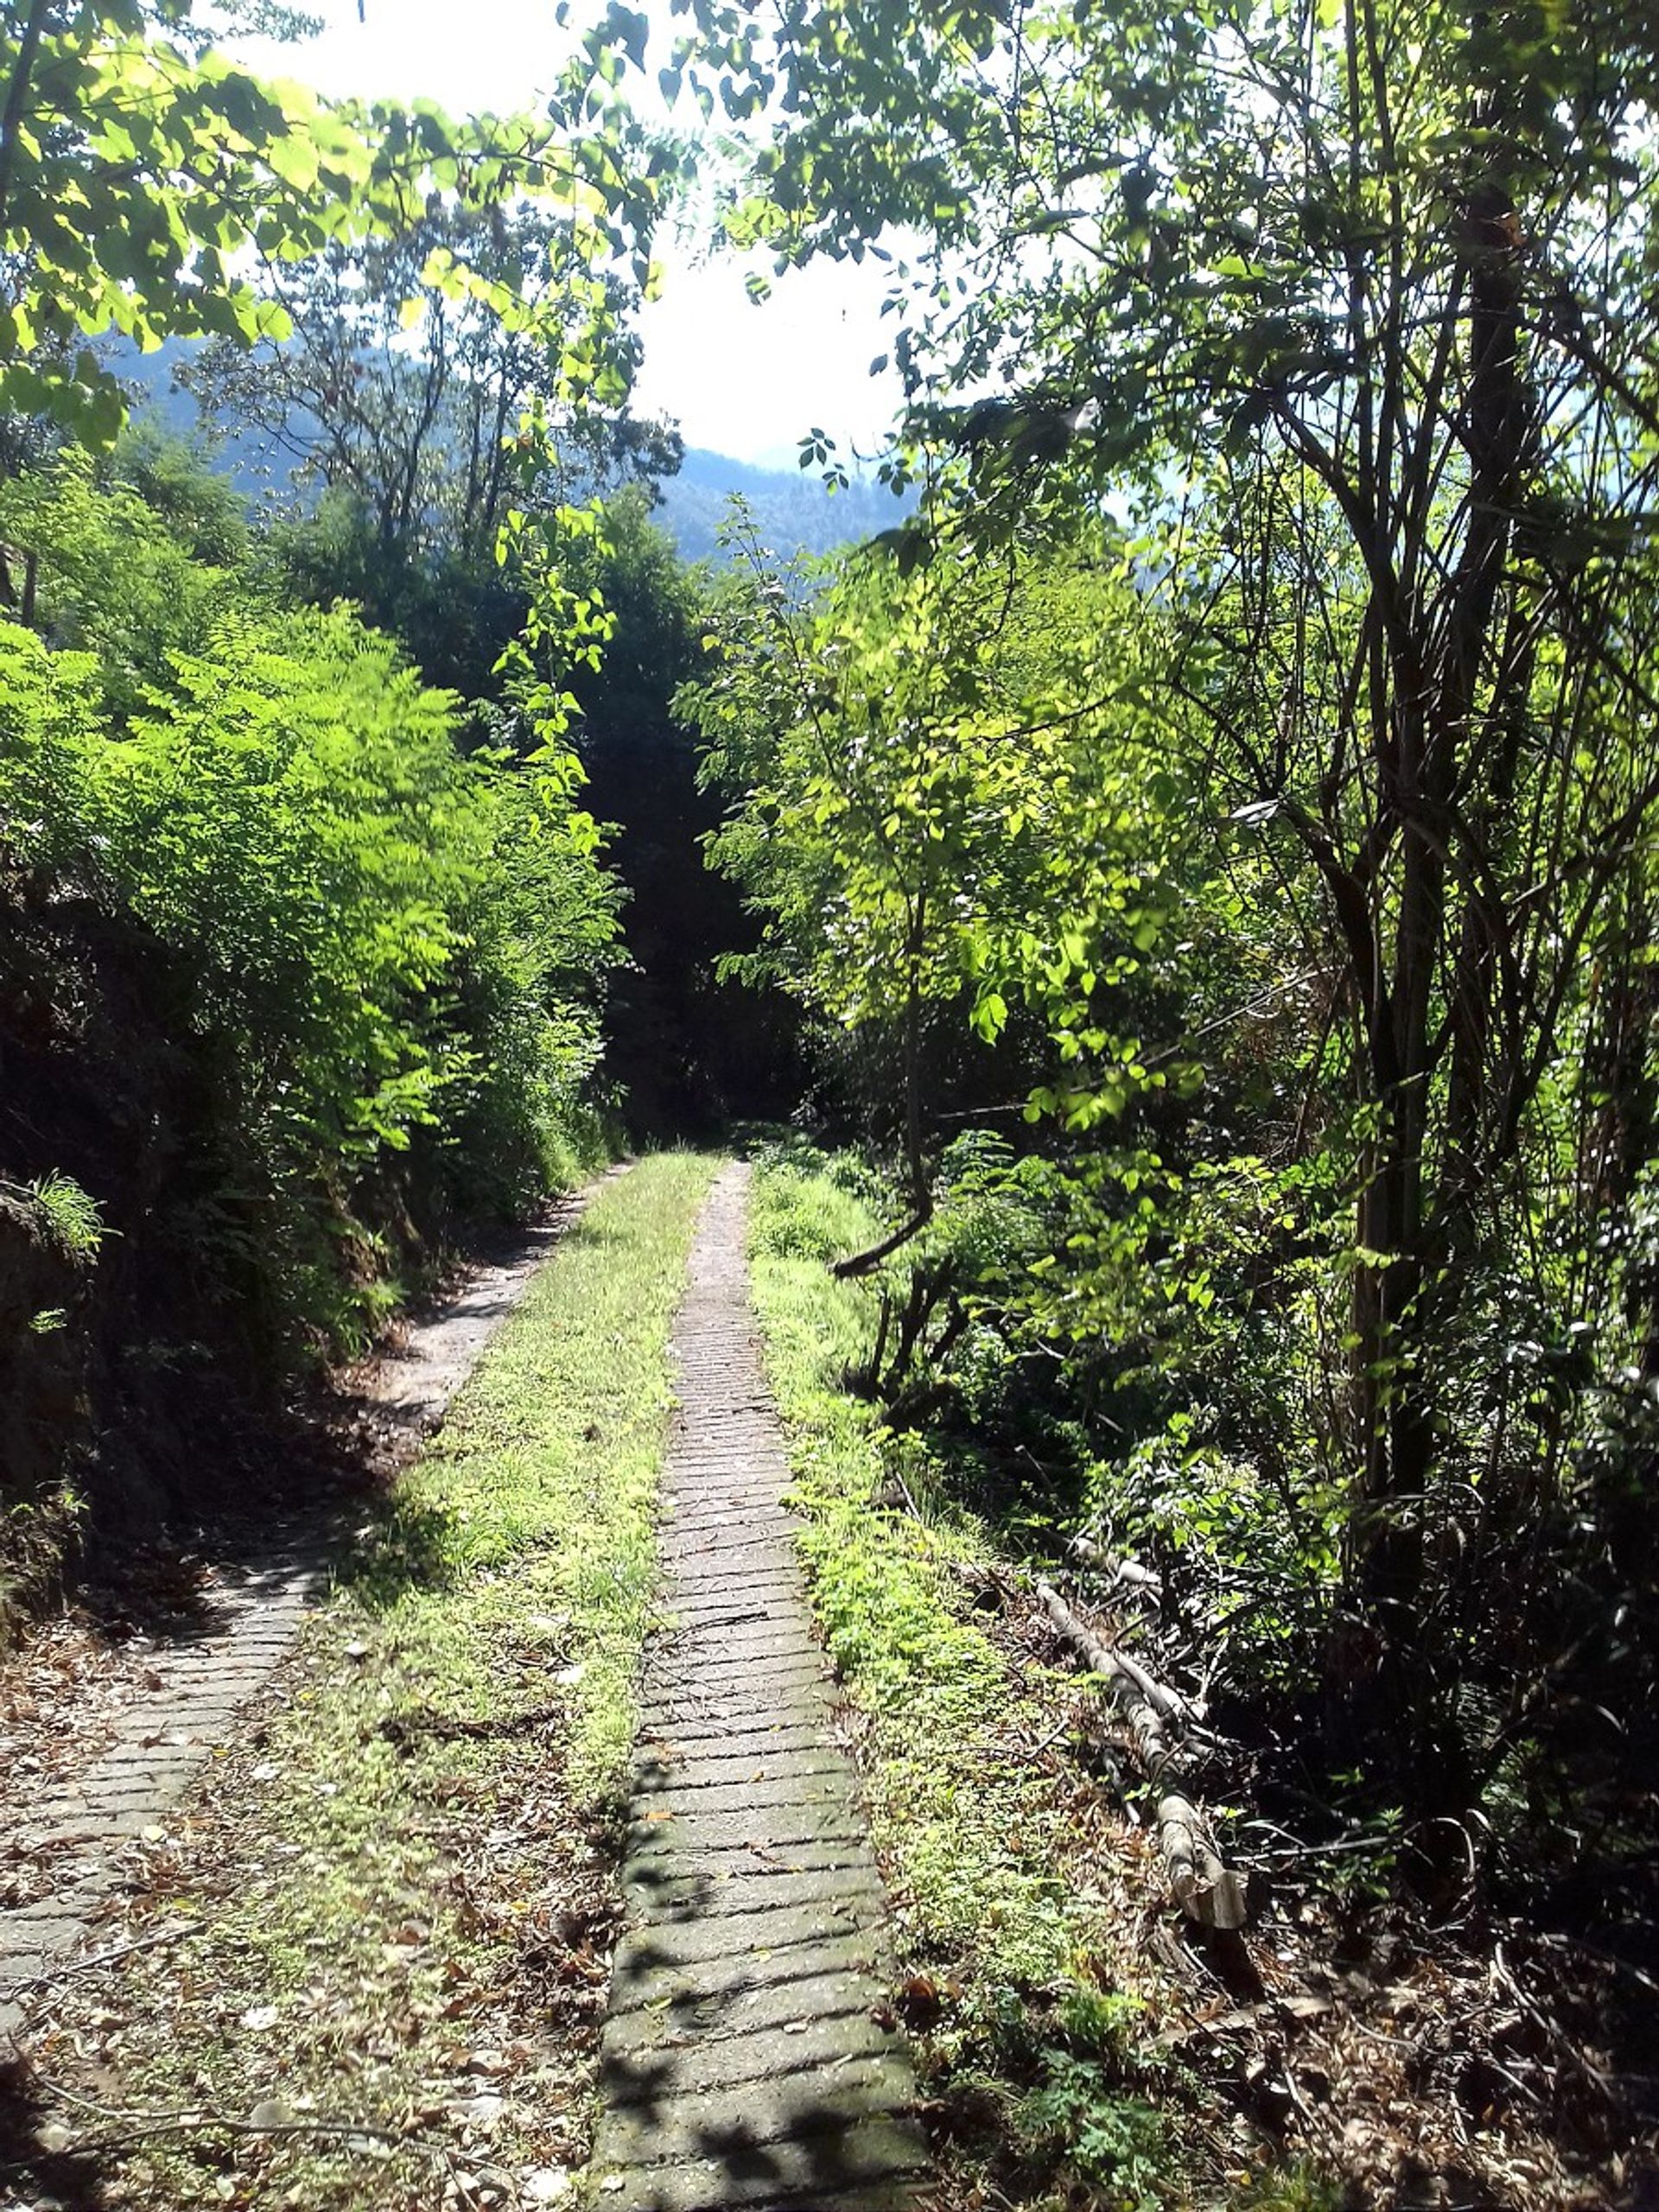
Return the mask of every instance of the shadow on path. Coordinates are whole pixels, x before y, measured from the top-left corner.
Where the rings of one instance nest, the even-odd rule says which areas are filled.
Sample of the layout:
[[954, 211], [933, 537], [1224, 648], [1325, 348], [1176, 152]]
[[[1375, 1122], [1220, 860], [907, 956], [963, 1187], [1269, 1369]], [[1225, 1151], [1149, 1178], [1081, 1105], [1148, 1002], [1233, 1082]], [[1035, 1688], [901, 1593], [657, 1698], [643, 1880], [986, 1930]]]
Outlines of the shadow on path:
[[680, 1418], [665, 1471], [659, 1554], [669, 1623], [648, 1650], [623, 1881], [630, 1923], [616, 1953], [601, 2062], [607, 2105], [594, 2152], [595, 2203], [626, 2212], [898, 2212], [916, 2205], [927, 2164], [911, 2063], [887, 2002], [886, 1904], [857, 1801], [855, 1773], [836, 1740], [828, 1674], [811, 1624], [783, 1495], [791, 1478], [781, 1429], [763, 1376], [748, 1301], [744, 1236], [748, 1170], [733, 1166], [716, 1180], [691, 1254], [690, 1286], [674, 1331]]
[[75, 2148], [53, 2148], [61, 2116], [41, 2096], [27, 2068], [14, 2061], [0, 2063], [0, 2202], [21, 2206], [44, 2203], [57, 2212], [104, 2212], [111, 2204], [98, 2152]]

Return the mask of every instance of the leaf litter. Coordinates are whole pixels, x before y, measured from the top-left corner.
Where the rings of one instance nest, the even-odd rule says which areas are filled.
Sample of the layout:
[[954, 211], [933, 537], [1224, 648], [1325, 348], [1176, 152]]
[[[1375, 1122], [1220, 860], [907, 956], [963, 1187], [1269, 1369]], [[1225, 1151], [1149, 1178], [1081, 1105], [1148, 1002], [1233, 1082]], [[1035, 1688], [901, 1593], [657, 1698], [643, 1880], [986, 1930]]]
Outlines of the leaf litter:
[[[1350, 2212], [1601, 2212], [1611, 2203], [1638, 2202], [1659, 2164], [1659, 2131], [1637, 2119], [1597, 2033], [1612, 2012], [1611, 1961], [1518, 1919], [1435, 1917], [1398, 1895], [1355, 1893], [1310, 1851], [1258, 1886], [1251, 1927], [1231, 1951], [1179, 1918], [1150, 1833], [1111, 1753], [1109, 1710], [1072, 1675], [1039, 1607], [1007, 1591], [1005, 1608], [973, 1615], [1004, 1660], [1024, 1737], [1000, 1746], [1007, 1762], [1045, 1772], [1065, 1837], [1054, 1866], [1077, 1895], [1098, 1898], [1107, 1983], [1135, 1995], [1135, 2063], [1176, 2113], [1185, 2104], [1189, 2142], [1208, 2141], [1200, 2164], [1245, 2190], [1286, 2164], [1332, 2178], [1329, 2203]], [[1055, 1727], [1033, 1738], [1033, 1710], [1054, 1715]]]
[[0, 2202], [168, 2212], [213, 2202], [320, 2212], [408, 2212], [562, 2203], [586, 2152], [618, 1906], [611, 1800], [632, 1732], [628, 1682], [649, 1607], [652, 1502], [668, 1414], [666, 1335], [709, 1161], [674, 1154], [645, 1163], [606, 1192], [609, 1236], [569, 1241], [435, 1447], [359, 1529], [359, 1553], [228, 1748], [207, 1764], [188, 1799], [132, 1840], [78, 1958], [29, 1989], [14, 2064], [1, 2070]]
[[139, 1838], [94, 1938], [121, 1956], [44, 1988], [28, 2020], [26, 2072], [48, 2118], [35, 2136], [42, 2157], [92, 2165], [105, 2205], [173, 2212], [185, 2202], [385, 2209], [551, 2204], [586, 2152], [589, 2091], [617, 1914], [609, 1849], [565, 1793], [556, 1744], [495, 1738], [470, 1773], [389, 1752], [378, 1834], [361, 1792], [319, 1798], [307, 1748], [331, 1658], [324, 1622], [286, 1669], [267, 1738], [216, 1763], [169, 1834]]

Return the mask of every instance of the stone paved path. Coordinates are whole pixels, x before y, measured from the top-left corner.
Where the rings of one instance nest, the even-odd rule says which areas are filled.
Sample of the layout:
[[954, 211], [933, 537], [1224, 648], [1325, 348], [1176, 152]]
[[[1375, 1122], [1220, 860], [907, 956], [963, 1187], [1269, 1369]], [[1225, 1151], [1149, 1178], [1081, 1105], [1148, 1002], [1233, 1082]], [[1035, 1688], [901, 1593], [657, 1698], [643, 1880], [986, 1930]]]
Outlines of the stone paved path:
[[681, 1414], [665, 1476], [660, 1552], [670, 1625], [649, 1652], [625, 1882], [630, 1924], [617, 1952], [602, 2059], [607, 2102], [593, 2164], [599, 2212], [899, 2212], [918, 2203], [924, 2145], [909, 2112], [916, 2088], [903, 2047], [880, 2018], [886, 1993], [885, 1901], [856, 1802], [855, 1772], [836, 1740], [827, 1670], [813, 1633], [782, 1494], [789, 1478], [782, 1433], [765, 1383], [750, 1318], [744, 1244], [748, 1170], [732, 1166], [717, 1179], [691, 1254], [690, 1287], [674, 1331]]
[[359, 1403], [413, 1441], [436, 1427], [445, 1407], [567, 1230], [604, 1184], [627, 1172], [626, 1163], [611, 1168], [585, 1189], [553, 1200], [543, 1221], [507, 1233], [500, 1249], [469, 1268], [465, 1282], [408, 1328], [401, 1345], [364, 1363], [353, 1378]]
[[303, 1542], [297, 1550], [276, 1552], [244, 1574], [221, 1568], [219, 1601], [197, 1638], [153, 1653], [152, 1693], [127, 1711], [113, 1744], [73, 1783], [48, 1793], [23, 1831], [7, 1838], [13, 1853], [36, 1865], [47, 1881], [44, 1893], [29, 1904], [0, 1912], [0, 2036], [8, 2035], [26, 2019], [37, 1981], [81, 1946], [99, 1907], [121, 1879], [123, 1849], [143, 1832], [167, 1821], [214, 1746], [227, 1742], [234, 1714], [260, 1688], [290, 1646], [307, 1605], [321, 1578], [319, 1565]]
[[[29, 1822], [3, 1840], [11, 1859], [29, 1863], [38, 1897], [0, 1913], [0, 2039], [24, 2023], [39, 1986], [74, 1955], [97, 1955], [96, 1915], [124, 1877], [124, 1852], [144, 1830], [165, 1826], [214, 1748], [227, 1743], [238, 1717], [291, 1648], [306, 1609], [326, 1585], [334, 1532], [321, 1520], [270, 1544], [255, 1565], [217, 1567], [212, 1605], [187, 1636], [157, 1641], [146, 1654], [145, 1694], [125, 1711], [113, 1742], [72, 1782], [45, 1795]], [[440, 1421], [443, 1408], [587, 1199], [585, 1194], [557, 1205], [546, 1221], [524, 1232], [409, 1332], [399, 1350], [358, 1370], [353, 1394], [404, 1440], [402, 1456]]]

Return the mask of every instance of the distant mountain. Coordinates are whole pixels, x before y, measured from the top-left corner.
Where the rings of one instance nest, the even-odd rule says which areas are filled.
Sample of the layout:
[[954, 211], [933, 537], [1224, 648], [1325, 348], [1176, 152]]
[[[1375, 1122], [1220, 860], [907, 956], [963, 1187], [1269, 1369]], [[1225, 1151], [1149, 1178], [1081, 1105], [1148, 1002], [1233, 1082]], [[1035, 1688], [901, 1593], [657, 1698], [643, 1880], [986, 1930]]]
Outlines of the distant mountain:
[[294, 473], [298, 465], [295, 456], [256, 427], [228, 425], [216, 418], [203, 418], [194, 395], [175, 382], [176, 371], [200, 348], [200, 341], [171, 339], [149, 354], [118, 339], [102, 348], [108, 365], [135, 396], [134, 418], [155, 423], [179, 438], [206, 441], [212, 467], [251, 500], [272, 493], [286, 502], [295, 496]]
[[868, 539], [901, 523], [912, 505], [874, 480], [855, 479], [847, 491], [830, 492], [816, 472], [761, 467], [704, 449], [688, 448], [679, 474], [663, 481], [654, 519], [674, 539], [683, 559], [721, 558], [716, 534], [734, 494], [748, 505], [763, 543], [777, 554], [823, 553]]
[[[912, 505], [872, 480], [855, 479], [846, 492], [831, 492], [815, 471], [756, 466], [700, 448], [687, 448], [679, 474], [662, 481], [653, 520], [672, 537], [683, 559], [723, 558], [716, 537], [734, 494], [747, 501], [764, 544], [780, 556], [826, 553], [894, 528]], [[187, 439], [207, 435], [216, 468], [251, 499], [272, 493], [289, 500], [296, 495], [294, 456], [258, 429], [200, 420], [194, 396], [175, 384], [175, 372], [195, 348], [191, 342], [175, 340], [148, 355], [119, 342], [107, 349], [110, 365], [137, 396], [137, 414]], [[295, 418], [295, 429], [303, 435], [303, 415]]]

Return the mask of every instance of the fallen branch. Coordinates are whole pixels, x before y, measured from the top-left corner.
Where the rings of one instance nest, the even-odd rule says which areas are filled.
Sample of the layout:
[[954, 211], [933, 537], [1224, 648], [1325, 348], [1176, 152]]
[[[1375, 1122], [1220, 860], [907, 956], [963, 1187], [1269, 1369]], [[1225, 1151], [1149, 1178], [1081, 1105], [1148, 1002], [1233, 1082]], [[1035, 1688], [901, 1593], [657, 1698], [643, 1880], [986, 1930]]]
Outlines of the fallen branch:
[[1102, 1577], [1109, 1591], [1127, 1585], [1134, 1593], [1155, 1605], [1162, 1603], [1163, 1587], [1160, 1577], [1131, 1558], [1112, 1552], [1085, 1534], [1074, 1535], [1066, 1548], [1072, 1557]]
[[59, 1964], [22, 1980], [0, 1992], [0, 2003], [12, 2002], [25, 1993], [53, 1984], [69, 1976], [108, 1965], [138, 1952], [182, 1938], [200, 1928], [200, 1920], [193, 1916], [103, 1951]]
[[1501, 1942], [1494, 1946], [1492, 1966], [1493, 1977], [1554, 2047], [1573, 2071], [1610, 2106], [1617, 2109], [1623, 2101], [1611, 2078], [1580, 2050], [1554, 2017], [1545, 2011], [1525, 1989], [1508, 1965]]
[[[113, 2132], [72, 2141], [72, 2151], [81, 2156], [118, 2149], [133, 2141], [200, 2133], [279, 2140], [326, 2140], [346, 2151], [373, 2151], [378, 2156], [401, 2148], [430, 2158], [444, 2171], [456, 2201], [466, 2206], [481, 2206], [484, 2200], [473, 2193], [469, 2177], [451, 2145], [413, 2129], [390, 2127], [363, 2120], [329, 2118], [234, 2119], [223, 2113], [194, 2108], [171, 2110], [127, 2110], [106, 2106], [43, 2074], [20, 2053], [17, 2063], [32, 2086], [46, 2096], [99, 2118]], [[28, 2172], [32, 2159], [0, 2160], [0, 2172]], [[493, 2167], [480, 2170], [497, 2181], [502, 2179]]]
[[23, 2070], [30, 2084], [48, 2098], [87, 2113], [115, 2127], [118, 2140], [177, 2133], [211, 2133], [245, 2138], [353, 2139], [430, 2152], [442, 2147], [416, 2132], [358, 2120], [321, 2118], [238, 2119], [200, 2107], [173, 2109], [124, 2109], [110, 2107], [73, 2089], [24, 2061]]
[[1243, 1880], [1224, 1866], [1203, 1815], [1174, 1782], [1175, 1751], [1166, 1732], [1166, 1724], [1186, 1714], [1185, 1701], [1155, 1681], [1138, 1663], [1103, 1643], [1047, 1581], [1038, 1581], [1035, 1592], [1064, 1640], [1091, 1671], [1105, 1679], [1128, 1728], [1148, 1781], [1160, 1790], [1157, 1808], [1159, 1841], [1174, 1896], [1190, 1918], [1212, 1929], [1236, 1930], [1246, 1924], [1248, 1912]]
[[516, 1736], [567, 1720], [569, 1713], [561, 1706], [547, 1706], [488, 1719], [479, 1719], [440, 1715], [419, 1708], [381, 1720], [377, 1733], [399, 1748], [418, 1735], [442, 1741], [499, 1738]]
[[1112, 1671], [1126, 1677], [1163, 1720], [1181, 1724], [1197, 1720], [1203, 1717], [1191, 1701], [1148, 1674], [1131, 1655], [1120, 1648], [1111, 1648]]

